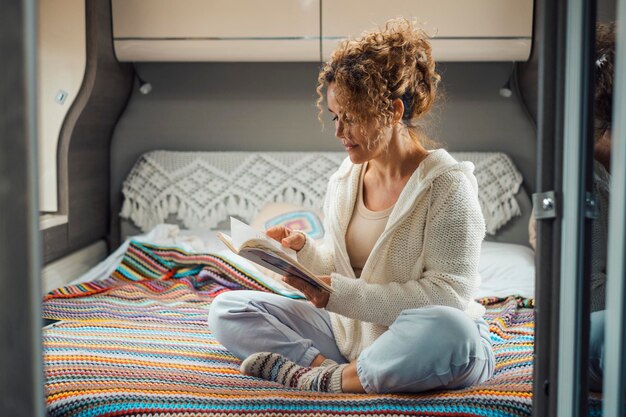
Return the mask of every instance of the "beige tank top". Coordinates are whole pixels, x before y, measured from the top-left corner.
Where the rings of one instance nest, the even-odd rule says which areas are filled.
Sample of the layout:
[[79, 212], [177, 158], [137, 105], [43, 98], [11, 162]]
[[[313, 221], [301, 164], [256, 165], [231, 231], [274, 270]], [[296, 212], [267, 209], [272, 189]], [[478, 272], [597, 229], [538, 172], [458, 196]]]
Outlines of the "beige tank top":
[[393, 206], [381, 211], [371, 211], [365, 206], [363, 198], [363, 187], [364, 175], [367, 169], [367, 163], [364, 163], [359, 180], [359, 187], [355, 205], [350, 222], [348, 226], [345, 239], [347, 252], [353, 269], [357, 277], [360, 277], [363, 268], [376, 242], [384, 230]]

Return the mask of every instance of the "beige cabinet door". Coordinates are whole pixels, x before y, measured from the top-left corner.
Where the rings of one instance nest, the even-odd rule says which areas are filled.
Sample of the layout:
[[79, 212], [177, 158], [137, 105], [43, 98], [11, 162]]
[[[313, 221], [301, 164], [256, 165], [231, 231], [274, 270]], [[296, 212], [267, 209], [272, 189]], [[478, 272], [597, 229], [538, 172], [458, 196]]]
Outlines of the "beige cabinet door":
[[116, 53], [119, 59], [125, 61], [314, 61], [319, 60], [319, 42], [320, 0], [112, 0], [113, 26]]
[[339, 40], [360, 35], [365, 30], [370, 30], [382, 25], [389, 19], [402, 16], [416, 21], [433, 39], [433, 49], [436, 58], [440, 60], [526, 60], [529, 54], [532, 32], [533, 0], [388, 0], [384, 2], [372, 0], [323, 0], [322, 15], [322, 58], [327, 59]]

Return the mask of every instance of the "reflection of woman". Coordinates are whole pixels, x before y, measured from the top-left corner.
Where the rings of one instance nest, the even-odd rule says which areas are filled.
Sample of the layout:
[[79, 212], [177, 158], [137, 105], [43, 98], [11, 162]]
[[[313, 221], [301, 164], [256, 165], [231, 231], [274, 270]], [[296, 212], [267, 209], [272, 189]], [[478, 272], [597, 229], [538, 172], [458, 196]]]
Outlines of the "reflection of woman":
[[596, 139], [594, 149], [595, 164], [594, 169], [594, 185], [598, 203], [599, 213], [597, 219], [592, 222], [592, 237], [591, 316], [590, 339], [590, 352], [589, 383], [592, 390], [601, 391], [604, 361], [604, 345], [606, 272], [608, 229], [609, 193], [613, 84], [615, 55], [615, 25], [613, 23], [606, 25], [597, 25], [596, 47], [597, 51], [595, 99]]
[[305, 293], [310, 303], [259, 292], [237, 291], [221, 294], [212, 304], [209, 321], [216, 338], [242, 360], [242, 372], [302, 389], [337, 392], [413, 392], [464, 387], [484, 381], [492, 375], [495, 362], [487, 326], [482, 317], [484, 309], [471, 298], [479, 283], [478, 268], [480, 244], [484, 235], [484, 222], [477, 198], [476, 182], [470, 163], [458, 163], [444, 150], [427, 151], [422, 144], [423, 136], [412, 124], [433, 105], [439, 80], [426, 35], [404, 19], [389, 22], [384, 30], [342, 43], [319, 73], [320, 104], [325, 90], [328, 109], [335, 123], [335, 133], [350, 156], [330, 179], [324, 208], [326, 233], [324, 245], [317, 245], [301, 233], [281, 227], [268, 230], [267, 235], [298, 251], [298, 259], [334, 288], [333, 294], [324, 293], [291, 276], [284, 279]]
[[[606, 25], [598, 24], [596, 28], [597, 32], [596, 43], [596, 77], [594, 103], [595, 109], [594, 178], [594, 191], [598, 204], [598, 217], [592, 222], [591, 233], [592, 260], [591, 265], [591, 302], [590, 355], [589, 380], [591, 390], [601, 391], [603, 362], [606, 273], [608, 229], [611, 135], [612, 115], [612, 101], [614, 70], [615, 28], [614, 23]], [[535, 247], [534, 231], [535, 223], [531, 218], [530, 228], [531, 246]]]

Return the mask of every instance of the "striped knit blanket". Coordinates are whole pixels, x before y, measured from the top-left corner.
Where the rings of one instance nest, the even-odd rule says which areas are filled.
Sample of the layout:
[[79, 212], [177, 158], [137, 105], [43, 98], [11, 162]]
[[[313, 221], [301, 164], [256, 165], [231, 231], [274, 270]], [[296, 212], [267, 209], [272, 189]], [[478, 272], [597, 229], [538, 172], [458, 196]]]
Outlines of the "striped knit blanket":
[[[211, 301], [220, 292], [243, 288], [269, 291], [236, 266], [217, 256], [209, 255], [190, 255], [174, 248], [161, 248], [133, 242], [119, 268], [108, 279], [52, 291], [45, 298], [43, 306], [45, 318], [62, 320], [45, 328], [43, 341], [48, 415], [53, 416], [287, 416], [291, 415], [334, 416], [531, 416], [532, 389], [533, 313], [529, 300], [516, 298], [480, 300], [486, 307], [497, 363], [494, 377], [482, 385], [462, 390], [409, 395], [326, 394], [299, 391], [238, 373], [239, 361], [214, 339], [206, 323]], [[590, 415], [600, 415], [600, 401], [595, 397], [590, 400]]]

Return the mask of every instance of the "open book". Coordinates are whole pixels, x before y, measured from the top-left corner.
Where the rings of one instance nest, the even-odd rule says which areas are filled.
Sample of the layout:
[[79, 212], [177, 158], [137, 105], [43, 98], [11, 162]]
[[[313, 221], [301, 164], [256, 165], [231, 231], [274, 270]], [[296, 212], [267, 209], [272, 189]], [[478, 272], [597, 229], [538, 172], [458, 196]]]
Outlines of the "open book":
[[218, 236], [231, 251], [253, 262], [280, 274], [295, 276], [318, 288], [328, 292], [333, 292], [333, 289], [297, 261], [296, 252], [288, 248], [284, 247], [274, 240], [259, 232], [250, 226], [232, 217], [231, 218], [231, 233], [232, 237], [218, 231]]

